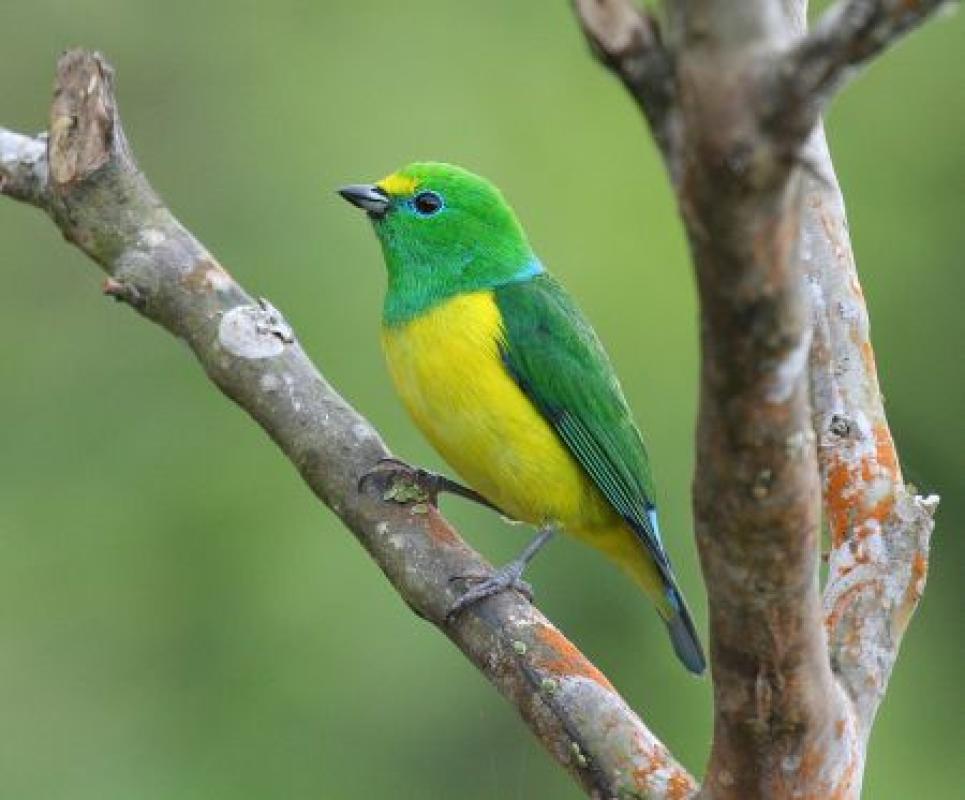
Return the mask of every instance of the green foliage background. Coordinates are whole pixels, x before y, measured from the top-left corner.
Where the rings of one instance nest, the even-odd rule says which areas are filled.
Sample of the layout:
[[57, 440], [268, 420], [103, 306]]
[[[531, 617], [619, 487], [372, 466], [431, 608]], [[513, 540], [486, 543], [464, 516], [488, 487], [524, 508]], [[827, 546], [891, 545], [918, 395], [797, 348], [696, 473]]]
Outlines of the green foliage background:
[[[579, 793], [539, 750], [509, 708], [446, 641], [406, 610], [352, 538], [313, 498], [256, 426], [214, 392], [182, 346], [99, 295], [100, 274], [31, 208], [0, 204], [0, 727], [0, 798], [64, 800], [259, 798], [576, 798]], [[331, 192], [339, 184], [375, 178], [414, 158], [450, 159], [491, 177], [512, 199], [541, 255], [583, 304], [610, 349], [651, 446], [671, 548], [699, 620], [706, 618], [692, 541], [689, 499], [697, 358], [694, 295], [685, 245], [662, 168], [639, 115], [618, 84], [591, 61], [564, 1], [414, 2], [36, 0], [3, 5], [0, 124], [29, 132], [44, 128], [53, 63], [60, 49], [77, 44], [102, 49], [117, 68], [123, 117], [141, 164], [165, 199], [247, 287], [282, 308], [327, 377], [381, 429], [395, 450], [416, 462], [442, 466], [405, 417], [390, 388], [376, 340], [383, 278], [378, 248], [364, 220]], [[938, 20], [885, 58], [833, 107], [830, 132], [872, 316], [882, 382], [909, 480], [943, 495], [929, 589], [909, 635], [871, 744], [867, 798], [951, 798], [961, 786], [962, 439], [962, 281], [965, 112], [962, 20]], [[574, 542], [560, 540], [532, 569], [541, 605], [603, 669], [688, 765], [702, 769], [711, 731], [709, 683], [694, 681], [675, 662], [654, 613], [621, 574]], [[446, 507], [472, 542], [499, 562], [520, 547], [525, 534], [451, 500]]]

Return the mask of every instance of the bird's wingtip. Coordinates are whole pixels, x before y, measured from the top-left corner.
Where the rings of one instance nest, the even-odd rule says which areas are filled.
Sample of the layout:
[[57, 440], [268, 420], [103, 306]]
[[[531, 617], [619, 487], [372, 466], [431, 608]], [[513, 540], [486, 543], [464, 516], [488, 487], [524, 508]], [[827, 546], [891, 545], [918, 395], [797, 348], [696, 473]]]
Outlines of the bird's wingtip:
[[690, 673], [701, 677], [706, 671], [706, 660], [699, 640], [688, 617], [685, 612], [676, 614], [666, 622], [674, 651], [678, 658]]
[[693, 675], [701, 676], [706, 670], [706, 660], [699, 637], [692, 618], [685, 602], [674, 585], [667, 588], [667, 597], [669, 601], [670, 614], [664, 617], [674, 651], [680, 661]]

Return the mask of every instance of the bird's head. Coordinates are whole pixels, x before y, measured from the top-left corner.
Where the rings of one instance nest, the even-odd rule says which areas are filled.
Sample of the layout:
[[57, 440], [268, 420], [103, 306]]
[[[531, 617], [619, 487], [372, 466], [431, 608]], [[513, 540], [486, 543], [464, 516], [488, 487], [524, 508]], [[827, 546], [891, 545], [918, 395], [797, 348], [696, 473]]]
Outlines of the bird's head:
[[484, 179], [461, 168], [443, 163], [428, 162], [411, 164], [373, 184], [357, 184], [338, 190], [343, 198], [367, 212], [381, 243], [389, 276], [385, 318], [389, 322], [410, 318], [444, 300], [462, 293], [491, 288], [530, 276], [541, 270], [514, 213], [497, 188]]

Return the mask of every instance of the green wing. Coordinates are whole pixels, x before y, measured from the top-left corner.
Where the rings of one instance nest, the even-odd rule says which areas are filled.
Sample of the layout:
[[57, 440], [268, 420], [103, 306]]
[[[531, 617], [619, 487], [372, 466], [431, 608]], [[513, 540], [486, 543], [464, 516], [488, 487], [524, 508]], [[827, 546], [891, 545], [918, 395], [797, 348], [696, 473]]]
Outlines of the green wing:
[[495, 298], [503, 319], [505, 339], [501, 346], [504, 363], [515, 380], [552, 426], [615, 510], [629, 523], [653, 557], [668, 583], [672, 583], [669, 561], [658, 531], [654, 501], [655, 496], [646, 450], [607, 355], [591, 326], [563, 289], [549, 275], [543, 274], [529, 280], [505, 285], [495, 290]]

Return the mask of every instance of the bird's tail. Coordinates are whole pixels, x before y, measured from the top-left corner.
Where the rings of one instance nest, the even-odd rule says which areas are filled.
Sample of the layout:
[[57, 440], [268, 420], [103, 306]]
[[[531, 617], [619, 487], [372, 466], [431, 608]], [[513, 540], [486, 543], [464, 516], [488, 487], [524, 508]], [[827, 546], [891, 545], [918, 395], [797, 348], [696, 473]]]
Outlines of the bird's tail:
[[661, 618], [665, 622], [675, 653], [684, 666], [693, 674], [700, 675], [706, 670], [706, 661], [694, 623], [667, 561], [661, 567], [654, 559], [648, 549], [641, 546], [641, 538], [630, 526], [621, 526], [619, 530], [606, 531], [604, 535], [596, 534], [590, 540], [593, 545], [603, 550], [633, 578], [653, 602]]
[[675, 585], [671, 583], [665, 590], [667, 602], [658, 604], [658, 609], [666, 624], [673, 648], [678, 658], [691, 673], [700, 675], [706, 670], [706, 662], [702, 647], [689, 610], [681, 594]]

